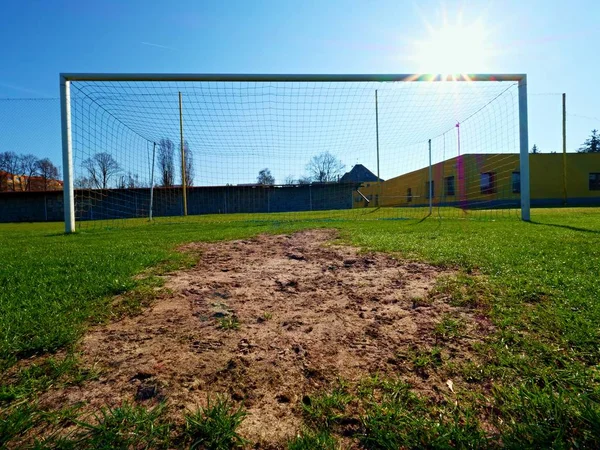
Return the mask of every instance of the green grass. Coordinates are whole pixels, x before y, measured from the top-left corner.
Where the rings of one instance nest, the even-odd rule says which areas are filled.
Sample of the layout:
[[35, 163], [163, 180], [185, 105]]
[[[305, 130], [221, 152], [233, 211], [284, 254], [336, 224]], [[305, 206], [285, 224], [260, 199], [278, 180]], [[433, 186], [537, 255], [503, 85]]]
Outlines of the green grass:
[[[5, 371], [23, 358], [71, 349], [90, 323], [108, 320], [114, 315], [135, 314], [151, 301], [161, 281], [152, 275], [190, 264], [192, 259], [175, 251], [177, 246], [186, 242], [246, 238], [265, 232], [280, 233], [316, 227], [339, 228], [343, 241], [371, 250], [397, 253], [403, 257], [458, 269], [458, 277], [441, 280], [433, 295], [447, 295], [455, 305], [478, 309], [492, 322], [495, 330], [479, 350], [478, 359], [453, 366], [452, 371], [468, 383], [473, 395], [463, 400], [460, 409], [402, 397], [404, 403], [375, 396], [363, 413], [332, 404], [329, 413], [305, 413], [307, 425], [335, 435], [341, 416], [349, 414], [361, 420], [361, 429], [354, 438], [367, 448], [392, 448], [396, 445], [419, 445], [413, 428], [441, 446], [485, 439], [488, 446], [500, 442], [509, 447], [553, 446], [558, 447], [598, 447], [600, 443], [600, 232], [600, 209], [533, 209], [531, 223], [523, 223], [508, 215], [492, 215], [493, 220], [471, 220], [469, 216], [443, 220], [436, 215], [426, 220], [380, 220], [348, 221], [321, 213], [301, 216], [305, 221], [273, 222], [268, 217], [239, 215], [223, 218], [192, 218], [172, 224], [162, 221], [149, 226], [142, 221], [131, 221], [126, 228], [96, 228], [69, 235], [62, 234], [62, 224], [0, 224], [0, 369]], [[44, 415], [35, 408], [35, 396], [54, 383], [76, 382], [82, 375], [75, 363], [56, 361], [15, 372], [11, 370], [0, 377], [0, 421], [10, 425], [0, 429], [0, 444], [11, 438], [10, 423], [23, 433]], [[438, 346], [463, 338], [460, 324], [446, 316], [437, 327]], [[423, 354], [429, 371], [448, 371], [451, 362]], [[493, 426], [493, 432], [482, 433], [481, 419]], [[384, 209], [370, 216], [386, 218]], [[434, 420], [443, 408], [443, 422]], [[135, 277], [145, 271], [147, 277]], [[334, 395], [334, 390], [320, 396]]]
[[352, 397], [347, 391], [345, 385], [341, 384], [331, 390], [331, 392], [323, 392], [310, 396], [305, 396], [302, 400], [302, 404], [305, 420], [310, 426], [319, 429], [328, 429], [333, 427], [344, 415], [345, 410]]
[[238, 330], [240, 327], [240, 323], [236, 316], [232, 316], [230, 317], [224, 317], [219, 319], [218, 322], [218, 326], [220, 329], [227, 330]]
[[335, 438], [328, 431], [319, 431], [315, 432], [310, 430], [307, 430], [293, 439], [288, 444], [288, 450], [335, 450], [339, 448], [339, 446]]
[[247, 442], [238, 434], [237, 429], [246, 416], [246, 412], [242, 408], [234, 406], [231, 401], [223, 397], [219, 397], [213, 402], [209, 401], [207, 406], [186, 415], [186, 428], [185, 433], [188, 439], [191, 443], [189, 448], [197, 448], [209, 450], [225, 450], [243, 447]]

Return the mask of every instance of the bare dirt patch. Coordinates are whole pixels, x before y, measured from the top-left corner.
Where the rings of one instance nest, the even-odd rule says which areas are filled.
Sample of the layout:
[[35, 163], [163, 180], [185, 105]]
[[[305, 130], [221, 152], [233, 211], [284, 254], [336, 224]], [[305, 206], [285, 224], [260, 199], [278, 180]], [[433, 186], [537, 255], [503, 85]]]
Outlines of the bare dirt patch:
[[[91, 409], [119, 404], [126, 399], [148, 405], [166, 398], [175, 411], [206, 404], [207, 396], [223, 392], [245, 405], [249, 413], [240, 432], [253, 442], [281, 443], [298, 432], [302, 423], [301, 400], [304, 395], [323, 388], [339, 378], [354, 382], [372, 373], [401, 375], [419, 389], [431, 395], [446, 389], [445, 380], [427, 379], [427, 373], [418, 373], [403, 363], [403, 356], [415, 348], [429, 348], [437, 343], [436, 325], [450, 314], [465, 324], [467, 334], [479, 324], [469, 310], [450, 306], [442, 297], [429, 295], [438, 277], [449, 272], [426, 264], [408, 263], [383, 254], [361, 252], [356, 248], [328, 244], [337, 234], [331, 230], [312, 230], [289, 235], [262, 235], [250, 240], [186, 245], [182, 250], [199, 252], [201, 256], [195, 268], [170, 275], [166, 284], [173, 294], [163, 297], [140, 315], [90, 330], [82, 343], [84, 360], [103, 370], [98, 380], [44, 394], [43, 403], [62, 406], [84, 401]], [[468, 354], [470, 344], [445, 342], [446, 351]]]

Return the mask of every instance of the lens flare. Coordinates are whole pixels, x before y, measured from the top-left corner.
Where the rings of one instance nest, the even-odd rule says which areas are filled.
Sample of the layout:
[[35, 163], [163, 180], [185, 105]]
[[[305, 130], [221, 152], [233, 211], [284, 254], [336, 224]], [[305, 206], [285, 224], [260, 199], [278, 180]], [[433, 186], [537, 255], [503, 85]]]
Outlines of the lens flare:
[[414, 42], [414, 52], [411, 58], [416, 65], [419, 72], [440, 74], [449, 79], [455, 76], [463, 76], [468, 73], [482, 73], [488, 70], [489, 59], [492, 53], [488, 40], [489, 34], [488, 30], [481, 19], [475, 21], [469, 24], [463, 24], [460, 15], [456, 23], [450, 23], [445, 19], [442, 26], [435, 28], [427, 23], [428, 35], [426, 39]]

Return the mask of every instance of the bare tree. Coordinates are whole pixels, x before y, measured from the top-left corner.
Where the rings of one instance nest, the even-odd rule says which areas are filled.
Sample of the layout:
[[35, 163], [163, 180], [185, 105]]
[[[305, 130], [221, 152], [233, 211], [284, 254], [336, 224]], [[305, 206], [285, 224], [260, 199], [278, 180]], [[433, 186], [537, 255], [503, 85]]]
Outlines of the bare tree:
[[193, 162], [193, 153], [189, 146], [188, 142], [184, 140], [185, 169], [186, 181], [186, 186], [193, 186], [195, 174]]
[[38, 172], [38, 165], [39, 159], [35, 156], [31, 154], [24, 155], [19, 155], [19, 163], [21, 179], [21, 190], [31, 190], [31, 180]]
[[311, 183], [311, 178], [307, 176], [303, 176], [298, 179], [298, 184], [303, 185], [307, 185]]
[[158, 158], [158, 166], [160, 173], [161, 185], [167, 187], [173, 186], [174, 182], [174, 175], [175, 171], [174, 164], [174, 143], [169, 139], [162, 139], [159, 141]]
[[44, 191], [47, 191], [48, 189], [49, 182], [58, 179], [59, 174], [57, 168], [47, 157], [38, 161], [37, 166], [37, 171], [41, 178], [42, 178]]
[[117, 189], [127, 189], [138, 188], [143, 187], [143, 183], [139, 181], [139, 176], [130, 172], [126, 174], [120, 175], [117, 182]]
[[312, 157], [306, 167], [308, 173], [311, 180], [317, 182], [330, 182], [337, 181], [342, 174], [342, 172], [345, 166], [338, 158], [327, 151]]
[[90, 158], [87, 159], [82, 162], [82, 167], [87, 170], [89, 180], [95, 188], [107, 189], [109, 187], [111, 179], [113, 178], [121, 172], [121, 168], [115, 159], [109, 154], [105, 152], [97, 153]]
[[86, 177], [80, 177], [74, 180], [74, 187], [77, 189], [92, 189], [96, 188], [96, 186], [92, 180], [90, 178]]
[[260, 170], [257, 178], [257, 182], [258, 184], [267, 185], [274, 185], [275, 183], [275, 179], [271, 173], [270, 169], [266, 168]]
[[285, 177], [284, 182], [285, 185], [292, 185], [296, 184], [296, 181], [293, 175], [289, 175]]
[[13, 152], [8, 151], [2, 153], [0, 160], [1, 165], [0, 170], [6, 172], [6, 190], [9, 191], [9, 186], [8, 179], [11, 179], [10, 187], [12, 191], [16, 191], [16, 178], [20, 169], [19, 164], [19, 156]]
[[0, 155], [0, 191], [4, 190], [8, 190], [8, 152], [1, 152]]

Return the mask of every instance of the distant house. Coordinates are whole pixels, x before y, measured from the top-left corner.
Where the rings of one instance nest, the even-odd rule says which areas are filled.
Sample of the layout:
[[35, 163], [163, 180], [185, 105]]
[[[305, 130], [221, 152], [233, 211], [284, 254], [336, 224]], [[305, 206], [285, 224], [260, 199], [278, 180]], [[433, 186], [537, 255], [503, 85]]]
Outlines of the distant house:
[[[49, 179], [45, 180], [39, 176], [34, 176], [30, 178], [26, 176], [21, 176], [10, 173], [4, 171], [0, 171], [0, 192], [15, 191], [22, 191], [26, 190], [33, 191], [46, 191], [63, 190], [63, 182], [60, 180]], [[29, 189], [26, 188], [29, 183]]]
[[[340, 178], [339, 183], [349, 183], [356, 182], [360, 183], [365, 182], [374, 182], [378, 180], [376, 175], [374, 174], [362, 164], [356, 164], [350, 171], [346, 173]], [[382, 178], [381, 181], [385, 181]]]

